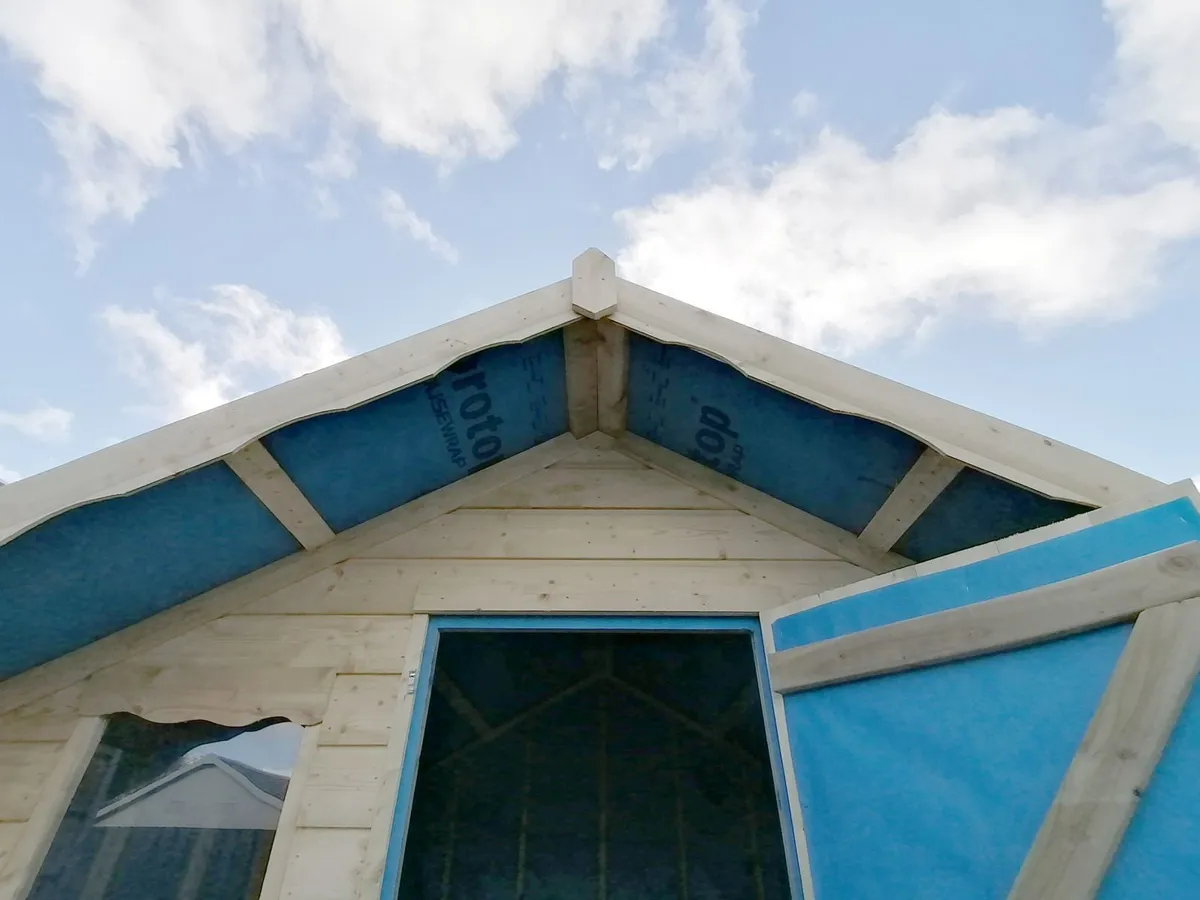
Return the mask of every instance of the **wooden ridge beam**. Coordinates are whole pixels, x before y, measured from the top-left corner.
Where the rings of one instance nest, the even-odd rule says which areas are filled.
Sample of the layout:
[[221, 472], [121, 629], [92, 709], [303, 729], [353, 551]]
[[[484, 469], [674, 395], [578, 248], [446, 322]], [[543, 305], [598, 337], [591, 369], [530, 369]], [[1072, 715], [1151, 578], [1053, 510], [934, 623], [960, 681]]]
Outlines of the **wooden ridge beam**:
[[1126, 620], [1147, 609], [1200, 595], [1200, 541], [1193, 541], [1077, 577], [999, 598], [874, 628], [771, 654], [768, 660], [772, 688], [780, 694], [952, 661], [1032, 644]]
[[334, 532], [262, 443], [256, 440], [226, 457], [224, 461], [275, 517], [296, 539], [307, 550], [313, 550], [334, 539]]
[[596, 432], [598, 427], [597, 350], [599, 339], [597, 324], [588, 318], [566, 326], [563, 330], [569, 431], [577, 438]]
[[860, 534], [859, 539], [864, 545], [879, 551], [889, 551], [964, 468], [964, 464], [946, 457], [933, 448], [927, 448], [897, 485]]
[[1093, 718], [1011, 890], [1008, 900], [1087, 900], [1095, 896], [1193, 686], [1200, 658], [1200, 598], [1150, 608], [1139, 616]]

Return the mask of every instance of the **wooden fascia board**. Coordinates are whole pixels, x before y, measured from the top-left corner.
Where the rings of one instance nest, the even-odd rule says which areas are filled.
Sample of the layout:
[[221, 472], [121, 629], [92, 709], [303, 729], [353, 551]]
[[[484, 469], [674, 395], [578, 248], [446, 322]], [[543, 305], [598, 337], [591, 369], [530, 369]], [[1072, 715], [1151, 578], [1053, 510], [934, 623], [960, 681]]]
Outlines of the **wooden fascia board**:
[[333, 531], [261, 442], [256, 440], [224, 459], [226, 463], [272, 514], [306, 550], [314, 550], [335, 538]]
[[0, 510], [0, 544], [65, 511], [103, 499], [130, 494], [229, 455], [261, 437], [291, 423], [326, 413], [350, 409], [433, 376], [463, 357], [493, 346], [522, 342], [567, 325], [580, 317], [571, 307], [571, 280], [564, 280], [433, 329], [160, 428], [34, 476], [6, 485]]
[[933, 448], [927, 448], [904, 476], [859, 535], [859, 540], [866, 546], [879, 551], [889, 551], [942, 492], [964, 468], [963, 463], [947, 458]]
[[231, 613], [255, 601], [432, 520], [505, 485], [568, 457], [580, 444], [568, 433], [432, 492], [348, 530], [313, 551], [301, 551], [44, 664], [0, 682], [0, 713], [8, 712], [75, 684], [88, 676]]
[[611, 320], [659, 342], [685, 345], [732, 365], [748, 377], [825, 408], [888, 424], [909, 434], [951, 458], [1044, 495], [1096, 507], [1140, 495], [1162, 485], [1157, 480], [1024, 429], [908, 387], [707, 312], [628, 281], [618, 279], [618, 308]]
[[1200, 541], [1194, 541], [1079, 576], [1007, 596], [873, 628], [771, 654], [768, 661], [772, 689], [782, 694], [949, 662], [1043, 642], [1134, 618], [1144, 610], [1200, 596]]
[[1138, 618], [1097, 709], [1010, 892], [1008, 900], [1088, 900], [1096, 895], [1194, 684], [1200, 659], [1200, 598], [1146, 609]]
[[894, 553], [882, 553], [862, 545], [854, 534], [683, 456], [635, 435], [626, 433], [614, 440], [613, 447], [626, 455], [661, 471], [748, 514], [756, 517], [868, 571], [879, 573], [913, 565], [910, 561]]

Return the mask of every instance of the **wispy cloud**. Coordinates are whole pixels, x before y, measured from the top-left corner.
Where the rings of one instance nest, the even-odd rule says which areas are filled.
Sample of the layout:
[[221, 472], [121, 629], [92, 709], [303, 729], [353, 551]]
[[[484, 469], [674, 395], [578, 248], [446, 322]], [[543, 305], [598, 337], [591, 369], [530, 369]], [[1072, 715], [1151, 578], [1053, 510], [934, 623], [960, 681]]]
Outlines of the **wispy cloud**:
[[[175, 301], [168, 310], [132, 310], [112, 305], [101, 316], [115, 343], [122, 367], [152, 395], [151, 411], [159, 420], [171, 420], [206, 410], [263, 387], [336, 363], [348, 355], [338, 327], [327, 315], [298, 313], [279, 306], [261, 293], [243, 285], [217, 285], [205, 301]], [[163, 322], [163, 313], [169, 313], [173, 324]]]
[[[185, 164], [191, 149], [207, 145], [228, 152], [319, 118], [363, 127], [385, 144], [449, 162], [471, 156], [498, 157], [516, 143], [515, 118], [537, 99], [551, 76], [627, 71], [640, 49], [663, 30], [666, 0], [539, 0], [521, 5], [454, 0], [359, 0], [181, 0], [148, 4], [139, 0], [8, 0], [0, 5], [0, 39], [34, 71], [39, 90], [52, 107], [48, 127], [68, 170], [67, 198], [81, 265], [94, 253], [98, 223], [135, 218], [157, 189], [162, 173]], [[343, 169], [348, 155], [335, 152], [318, 164], [329, 173]]]
[[459, 259], [458, 249], [434, 232], [432, 225], [413, 210], [399, 193], [391, 189], [385, 189], [382, 194], [381, 205], [381, 213], [384, 221], [392, 230], [406, 235], [415, 241], [425, 246], [433, 253], [451, 264], [456, 264]]
[[0, 483], [8, 484], [18, 480], [22, 477], [20, 473], [0, 463]]
[[12, 428], [24, 436], [42, 441], [63, 441], [69, 437], [74, 414], [64, 409], [44, 404], [36, 408], [22, 412], [11, 412], [0, 410], [0, 426]]
[[849, 354], [919, 330], [967, 308], [1037, 331], [1086, 319], [1113, 319], [1135, 313], [1149, 301], [1163, 253], [1171, 244], [1200, 236], [1200, 167], [1164, 151], [1163, 143], [1118, 108], [1125, 97], [1158, 98], [1144, 110], [1175, 141], [1200, 148], [1200, 128], [1191, 132], [1193, 117], [1200, 124], [1200, 103], [1187, 78], [1200, 61], [1200, 4], [1164, 0], [1111, 0], [1117, 32], [1119, 88], [1099, 126], [1075, 127], [1020, 107], [962, 116], [936, 108], [887, 153], [875, 154], [831, 124], [808, 134], [791, 157], [762, 169], [743, 169], [619, 213], [628, 241], [618, 260], [627, 276], [734, 318], [818, 348]]

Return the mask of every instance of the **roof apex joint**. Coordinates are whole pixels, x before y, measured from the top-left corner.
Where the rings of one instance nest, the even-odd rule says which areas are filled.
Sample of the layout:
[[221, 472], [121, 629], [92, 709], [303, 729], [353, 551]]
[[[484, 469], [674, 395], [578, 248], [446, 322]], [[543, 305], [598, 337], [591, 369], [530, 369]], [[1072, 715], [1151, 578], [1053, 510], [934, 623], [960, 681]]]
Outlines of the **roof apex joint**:
[[572, 267], [571, 300], [573, 311], [589, 319], [597, 320], [609, 317], [617, 310], [617, 280], [614, 260], [595, 248], [590, 248], [574, 259]]

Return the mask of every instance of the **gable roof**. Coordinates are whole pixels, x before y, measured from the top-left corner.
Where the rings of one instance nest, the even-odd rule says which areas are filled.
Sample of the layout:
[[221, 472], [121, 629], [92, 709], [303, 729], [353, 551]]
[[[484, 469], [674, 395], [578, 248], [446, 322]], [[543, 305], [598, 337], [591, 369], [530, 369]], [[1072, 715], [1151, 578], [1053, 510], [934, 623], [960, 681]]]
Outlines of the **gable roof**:
[[724, 319], [616, 277], [611, 260], [592, 249], [576, 260], [574, 276], [494, 307], [170, 425], [6, 487], [0, 493], [0, 680], [46, 662], [221, 585], [308, 550], [498, 462], [572, 432], [579, 437], [600, 427], [696, 460], [739, 482], [912, 561], [929, 560], [1151, 491], [1160, 483], [1105, 460]]

